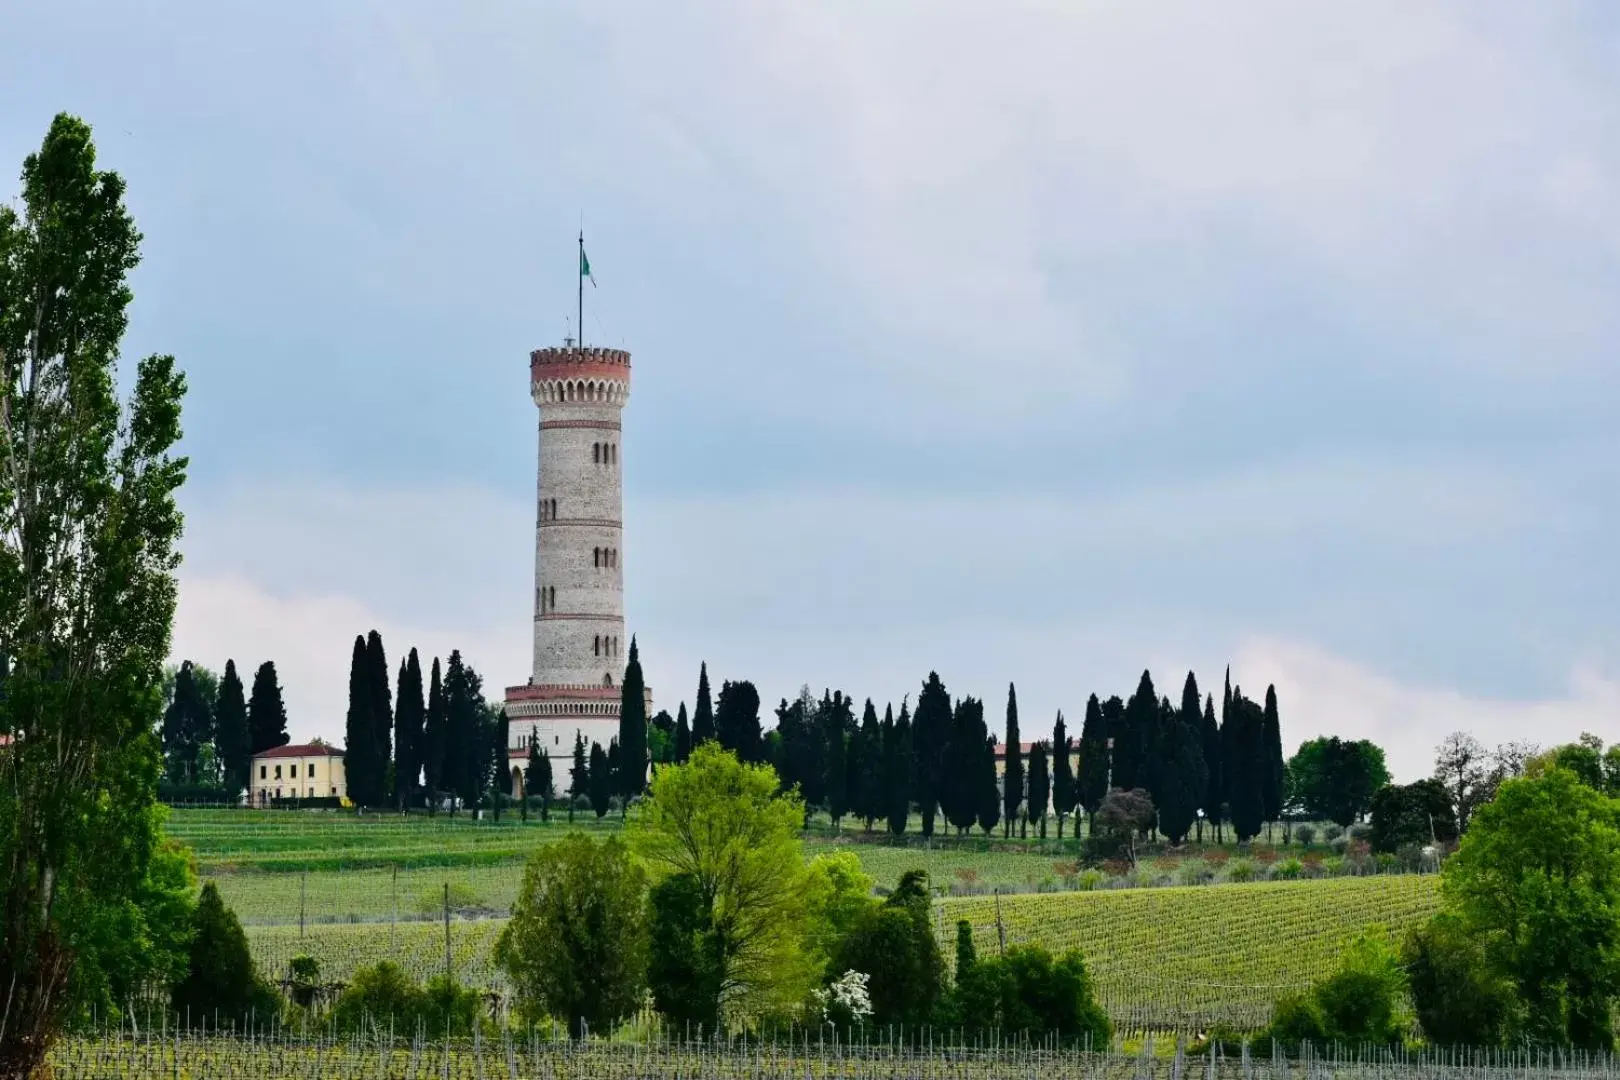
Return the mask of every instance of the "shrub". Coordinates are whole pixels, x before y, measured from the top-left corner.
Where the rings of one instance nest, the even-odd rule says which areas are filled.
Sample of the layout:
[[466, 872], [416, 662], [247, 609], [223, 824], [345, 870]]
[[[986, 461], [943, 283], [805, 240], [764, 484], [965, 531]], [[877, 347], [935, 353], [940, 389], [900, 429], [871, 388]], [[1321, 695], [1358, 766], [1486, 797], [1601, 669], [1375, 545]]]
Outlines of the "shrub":
[[1271, 1023], [1256, 1041], [1263, 1045], [1273, 1039], [1288, 1048], [1296, 1048], [1303, 1043], [1321, 1043], [1327, 1041], [1327, 1023], [1320, 1006], [1311, 994], [1297, 994], [1285, 997], [1276, 1003]]
[[1354, 841], [1366, 841], [1370, 839], [1372, 833], [1372, 829], [1370, 825], [1363, 823], [1352, 824], [1348, 831], [1349, 837]]
[[1298, 859], [1289, 859], [1276, 863], [1271, 869], [1271, 877], [1275, 880], [1296, 880], [1301, 876], [1303, 865]]
[[959, 980], [954, 994], [956, 1019], [966, 1030], [978, 1033], [994, 1030], [1038, 1040], [1054, 1036], [1068, 1043], [1106, 1049], [1112, 1037], [1111, 1023], [1097, 1002], [1081, 955], [1071, 949], [1055, 961], [1048, 951], [1038, 946], [1020, 945], [1009, 948], [1004, 956], [977, 960]]
[[1188, 860], [1181, 865], [1178, 874], [1178, 879], [1182, 885], [1200, 885], [1209, 883], [1214, 877], [1214, 871], [1204, 862], [1200, 860]]
[[1342, 836], [1338, 836], [1329, 841], [1330, 850], [1337, 856], [1344, 857], [1348, 851], [1349, 843], [1348, 839]]
[[1430, 1042], [1445, 1046], [1499, 1046], [1508, 1041], [1517, 1000], [1511, 983], [1490, 971], [1481, 937], [1469, 933], [1457, 917], [1443, 913], [1409, 934], [1402, 949], [1402, 959], [1407, 968], [1412, 1002], [1423, 1033]]
[[1323, 826], [1322, 834], [1324, 839], [1331, 843], [1339, 839], [1344, 836], [1344, 829], [1335, 823], [1329, 823]]
[[1406, 978], [1398, 957], [1388, 943], [1373, 931], [1358, 939], [1347, 949], [1338, 971], [1315, 987], [1312, 992], [1327, 1022], [1329, 1037], [1345, 1044], [1397, 1045], [1401, 1040], [1400, 1008], [1405, 998]]
[[1103, 886], [1106, 882], [1106, 876], [1102, 871], [1095, 869], [1087, 869], [1076, 878], [1076, 888], [1085, 891], [1093, 891]]
[[351, 1032], [377, 1029], [414, 1033], [420, 1012], [420, 990], [416, 983], [396, 963], [383, 961], [375, 965], [356, 969], [332, 1008], [331, 1021], [339, 1031]]
[[193, 935], [186, 974], [171, 990], [171, 1005], [180, 1022], [213, 1027], [227, 1022], [242, 1025], [254, 1020], [267, 1021], [279, 1011], [279, 997], [257, 974], [244, 932], [234, 912], [225, 906], [213, 881], [203, 886], [193, 917]]
[[1235, 859], [1228, 863], [1225, 869], [1226, 880], [1235, 883], [1247, 883], [1255, 880], [1258, 875], [1258, 870], [1254, 862], [1247, 859]]
[[289, 963], [290, 987], [293, 1000], [302, 1007], [307, 1008], [312, 1004], [320, 983], [320, 966], [316, 959], [308, 955], [297, 955]]
[[1327, 858], [1322, 861], [1322, 869], [1328, 876], [1340, 876], [1347, 873], [1348, 867], [1345, 859], [1336, 855]]
[[1308, 824], [1302, 824], [1294, 830], [1296, 837], [1301, 844], [1307, 848], [1312, 844], [1316, 837], [1316, 831], [1314, 827]]

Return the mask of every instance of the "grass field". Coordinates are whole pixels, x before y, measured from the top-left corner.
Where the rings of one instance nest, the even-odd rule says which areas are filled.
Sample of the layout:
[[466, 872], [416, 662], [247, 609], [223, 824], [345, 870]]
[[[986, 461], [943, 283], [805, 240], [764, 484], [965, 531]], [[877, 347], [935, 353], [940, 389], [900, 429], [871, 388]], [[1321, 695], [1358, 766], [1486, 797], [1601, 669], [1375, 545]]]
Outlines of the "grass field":
[[[1196, 1030], [1221, 1021], [1247, 1030], [1264, 1025], [1275, 998], [1332, 971], [1344, 942], [1367, 927], [1382, 926], [1399, 934], [1431, 913], [1438, 902], [1437, 879], [1417, 875], [1312, 881], [1009, 896], [999, 899], [1000, 923], [1009, 945], [1029, 941], [1057, 951], [1077, 947], [1085, 957], [1104, 1005], [1117, 1026], [1131, 1030]], [[321, 961], [325, 978], [342, 982], [355, 967], [389, 958], [422, 977], [444, 971], [446, 934], [442, 922], [414, 922], [316, 925], [250, 926], [249, 939], [262, 970], [280, 977], [293, 956], [306, 952]], [[490, 961], [493, 945], [504, 919], [451, 920], [450, 967], [460, 981], [480, 988], [501, 989], [501, 978]], [[941, 945], [948, 958], [953, 956], [956, 920], [970, 921], [980, 954], [994, 954], [999, 944], [996, 897], [943, 899], [936, 911]]]

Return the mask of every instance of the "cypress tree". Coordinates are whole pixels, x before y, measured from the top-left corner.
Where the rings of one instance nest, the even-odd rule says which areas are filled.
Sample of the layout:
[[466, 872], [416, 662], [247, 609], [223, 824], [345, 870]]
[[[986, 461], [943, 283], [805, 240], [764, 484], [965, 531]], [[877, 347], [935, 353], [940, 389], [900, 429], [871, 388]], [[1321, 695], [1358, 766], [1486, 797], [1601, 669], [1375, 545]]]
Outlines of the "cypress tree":
[[465, 801], [471, 779], [476, 718], [472, 706], [472, 695], [467, 669], [459, 650], [452, 650], [446, 665], [443, 690], [445, 715], [442, 778], [445, 788], [452, 793], [451, 811], [454, 816], [458, 804], [456, 800]]
[[733, 682], [729, 680], [723, 682], [714, 714], [715, 737], [722, 747], [733, 752], [742, 763], [761, 763], [763, 744], [759, 713], [760, 699], [756, 688], [751, 682], [744, 680]]
[[576, 737], [572, 755], [570, 778], [568, 819], [572, 824], [577, 800], [590, 795], [590, 773], [586, 749], [581, 732], [576, 728]]
[[540, 752], [537, 736], [531, 736], [529, 742], [527, 767], [525, 775], [525, 809], [530, 798], [539, 798], [542, 821], [549, 821], [549, 808], [553, 793], [553, 778], [550, 757]]
[[1280, 734], [1280, 724], [1275, 686], [1268, 684], [1263, 709], [1263, 806], [1265, 818], [1268, 823], [1268, 838], [1270, 834], [1269, 823], [1280, 820], [1282, 815], [1284, 788], [1285, 765]]
[[946, 781], [945, 755], [951, 732], [953, 715], [949, 696], [937, 673], [930, 672], [919, 697], [919, 708], [911, 723], [914, 790], [922, 818], [922, 830], [925, 837], [933, 836], [936, 816], [940, 808], [943, 785]]
[[436, 815], [445, 778], [444, 774], [445, 748], [447, 736], [447, 720], [440, 660], [435, 656], [430, 673], [430, 684], [425, 715], [421, 762], [428, 799], [430, 815]]
[[912, 745], [909, 717], [904, 704], [899, 720], [892, 720], [892, 706], [886, 708], [885, 731], [885, 811], [889, 832], [893, 835], [901, 835], [906, 831], [910, 809], [910, 795], [913, 780]]
[[499, 820], [503, 798], [516, 796], [510, 764], [510, 720], [504, 707], [499, 710], [495, 727], [495, 735], [491, 747], [495, 770], [494, 802], [495, 818]]
[[1053, 807], [1057, 817], [1057, 837], [1060, 842], [1063, 838], [1065, 816], [1074, 810], [1077, 796], [1075, 780], [1070, 761], [1071, 742], [1062, 713], [1059, 711], [1055, 722], [1052, 743], [1051, 766]]
[[1089, 820], [1100, 806], [1108, 791], [1110, 763], [1106, 727], [1101, 705], [1095, 693], [1088, 698], [1079, 746], [1079, 763], [1076, 784], [1076, 803], [1086, 810]]
[[776, 709], [778, 745], [778, 759], [776, 766], [782, 791], [797, 789], [804, 804], [807, 825], [813, 809], [821, 800], [820, 787], [821, 775], [812, 730], [813, 725], [812, 702], [808, 686], [803, 686], [792, 704], [783, 698]]
[[1010, 836], [1014, 823], [1018, 818], [1024, 795], [1024, 773], [1015, 686], [1010, 683], [1009, 688], [1005, 728], [1006, 740], [1005, 758], [1002, 779], [1003, 820], [1004, 836]]
[[1032, 747], [1029, 760], [1027, 818], [1038, 825], [1038, 836], [1043, 840], [1046, 835], [1046, 821], [1050, 795], [1050, 776], [1048, 764], [1048, 749], [1046, 743], [1037, 741]]
[[613, 782], [611, 764], [608, 757], [599, 743], [592, 742], [590, 753], [588, 773], [588, 794], [592, 809], [598, 820], [602, 819], [609, 810]]
[[374, 727], [373, 740], [376, 772], [375, 791], [378, 806], [387, 805], [392, 795], [389, 775], [393, 757], [393, 731], [394, 721], [389, 682], [390, 675], [382, 640], [378, 631], [372, 630], [367, 637], [366, 653], [369, 682], [371, 715]]
[[865, 703], [860, 731], [859, 776], [859, 794], [858, 813], [864, 821], [866, 831], [870, 832], [874, 821], [886, 814], [883, 786], [887, 768], [886, 757], [885, 728], [878, 720], [873, 701], [869, 697]]
[[1262, 791], [1266, 762], [1263, 709], [1243, 696], [1240, 688], [1234, 688], [1227, 725], [1223, 732], [1223, 757], [1228, 781], [1228, 802], [1231, 819], [1239, 844], [1257, 837], [1264, 820], [1264, 797]]
[[419, 789], [424, 737], [424, 726], [426, 714], [422, 673], [417, 650], [413, 646], [402, 666], [396, 698], [395, 781], [396, 804], [403, 810], [413, 802]]
[[1149, 787], [1153, 780], [1152, 762], [1149, 756], [1160, 717], [1159, 700], [1149, 672], [1144, 670], [1137, 689], [1126, 704], [1119, 733], [1115, 736], [1112, 786], [1126, 790]]
[[705, 662], [700, 667], [700, 675], [695, 708], [692, 719], [692, 744], [694, 748], [716, 737], [714, 714]]
[[1194, 685], [1191, 715], [1172, 709], [1167, 716], [1167, 733], [1163, 752], [1164, 770], [1160, 794], [1155, 797], [1160, 829], [1171, 843], [1179, 846], [1185, 839], [1192, 826], [1198, 807], [1207, 787], [1207, 772], [1203, 759], [1201, 721], [1197, 708], [1196, 688]]
[[627, 806], [630, 799], [640, 796], [645, 791], [647, 762], [647, 720], [645, 702], [644, 682], [636, 639], [633, 635], [629, 653], [629, 659], [621, 683], [621, 709], [619, 733], [620, 761], [622, 772], [618, 788]]
[[818, 719], [818, 734], [825, 749], [823, 757], [825, 771], [823, 785], [829, 815], [835, 827], [840, 827], [842, 817], [848, 809], [847, 773], [849, 730], [853, 723], [851, 703], [839, 692], [824, 700]]
[[861, 801], [862, 789], [863, 750], [861, 725], [855, 721], [853, 710], [853, 697], [845, 698], [847, 723], [844, 777], [845, 804], [846, 812], [857, 819], [863, 818]]
[[178, 784], [194, 784], [198, 782], [198, 770], [203, 744], [213, 740], [213, 718], [194, 673], [192, 661], [184, 661], [176, 674], [173, 699], [165, 710], [162, 731], [162, 742], [171, 782]]
[[251, 741], [244, 687], [232, 659], [228, 659], [220, 685], [215, 714], [217, 751], [223, 768], [225, 786], [233, 798], [248, 787], [251, 761]]
[[1216, 721], [1212, 695], [1207, 695], [1200, 726], [1206, 769], [1207, 780], [1202, 807], [1216, 834], [1217, 842], [1220, 842], [1224, 784], [1222, 780], [1222, 754], [1219, 728]]
[[965, 976], [971, 971], [977, 961], [972, 934], [972, 923], [965, 918], [957, 921], [956, 954], [956, 977], [958, 985], [962, 984]]
[[948, 822], [960, 832], [970, 829], [981, 812], [982, 790], [980, 781], [984, 742], [988, 734], [981, 701], [968, 695], [956, 703], [947, 745], [943, 779], [939, 792], [939, 800]]
[[1224, 831], [1219, 822], [1230, 817], [1230, 806], [1233, 788], [1237, 781], [1239, 770], [1233, 756], [1235, 752], [1230, 737], [1236, 733], [1235, 726], [1229, 734], [1228, 727], [1232, 704], [1232, 688], [1229, 664], [1225, 671], [1219, 734], [1221, 743], [1219, 772], [1222, 778], [1220, 795], [1223, 803], [1223, 808], [1217, 827], [1218, 842], [1224, 842]]
[[678, 710], [675, 733], [675, 742], [674, 759], [677, 764], [684, 764], [689, 759], [693, 745], [693, 736], [688, 720], [686, 706], [681, 701]]
[[986, 836], [991, 835], [1000, 818], [1002, 798], [998, 788], [995, 763], [997, 742], [994, 736], [987, 734], [984, 741], [975, 789], [978, 794], [978, 825]]
[[352, 650], [345, 732], [345, 773], [349, 797], [358, 806], [377, 806], [377, 755], [374, 741], [375, 733], [370, 706], [371, 689], [365, 636], [356, 635]]
[[252, 754], [256, 755], [270, 749], [288, 744], [287, 719], [282, 693], [273, 661], [264, 661], [256, 671], [248, 705], [249, 728], [252, 735]]

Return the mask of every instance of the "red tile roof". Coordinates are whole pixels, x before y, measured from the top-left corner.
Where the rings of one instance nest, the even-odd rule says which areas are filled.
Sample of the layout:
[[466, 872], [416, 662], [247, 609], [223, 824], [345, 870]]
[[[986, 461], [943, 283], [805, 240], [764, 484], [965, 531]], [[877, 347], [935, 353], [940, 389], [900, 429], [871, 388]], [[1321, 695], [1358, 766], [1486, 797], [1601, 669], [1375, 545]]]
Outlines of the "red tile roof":
[[285, 745], [267, 750], [254, 755], [254, 759], [269, 759], [315, 757], [325, 756], [332, 757], [344, 757], [344, 751], [339, 748], [322, 744], [309, 743], [305, 744]]

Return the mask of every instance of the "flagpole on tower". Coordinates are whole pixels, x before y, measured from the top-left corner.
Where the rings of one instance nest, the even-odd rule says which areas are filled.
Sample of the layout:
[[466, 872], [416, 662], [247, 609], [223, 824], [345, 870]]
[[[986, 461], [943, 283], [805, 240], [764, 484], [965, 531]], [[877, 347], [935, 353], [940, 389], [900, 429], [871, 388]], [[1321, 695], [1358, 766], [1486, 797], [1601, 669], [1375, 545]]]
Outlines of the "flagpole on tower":
[[583, 234], [582, 229], [579, 234], [579, 262], [577, 266], [578, 310], [578, 338], [580, 347], [584, 348], [583, 335], [583, 283], [585, 276], [585, 256], [583, 248]]

